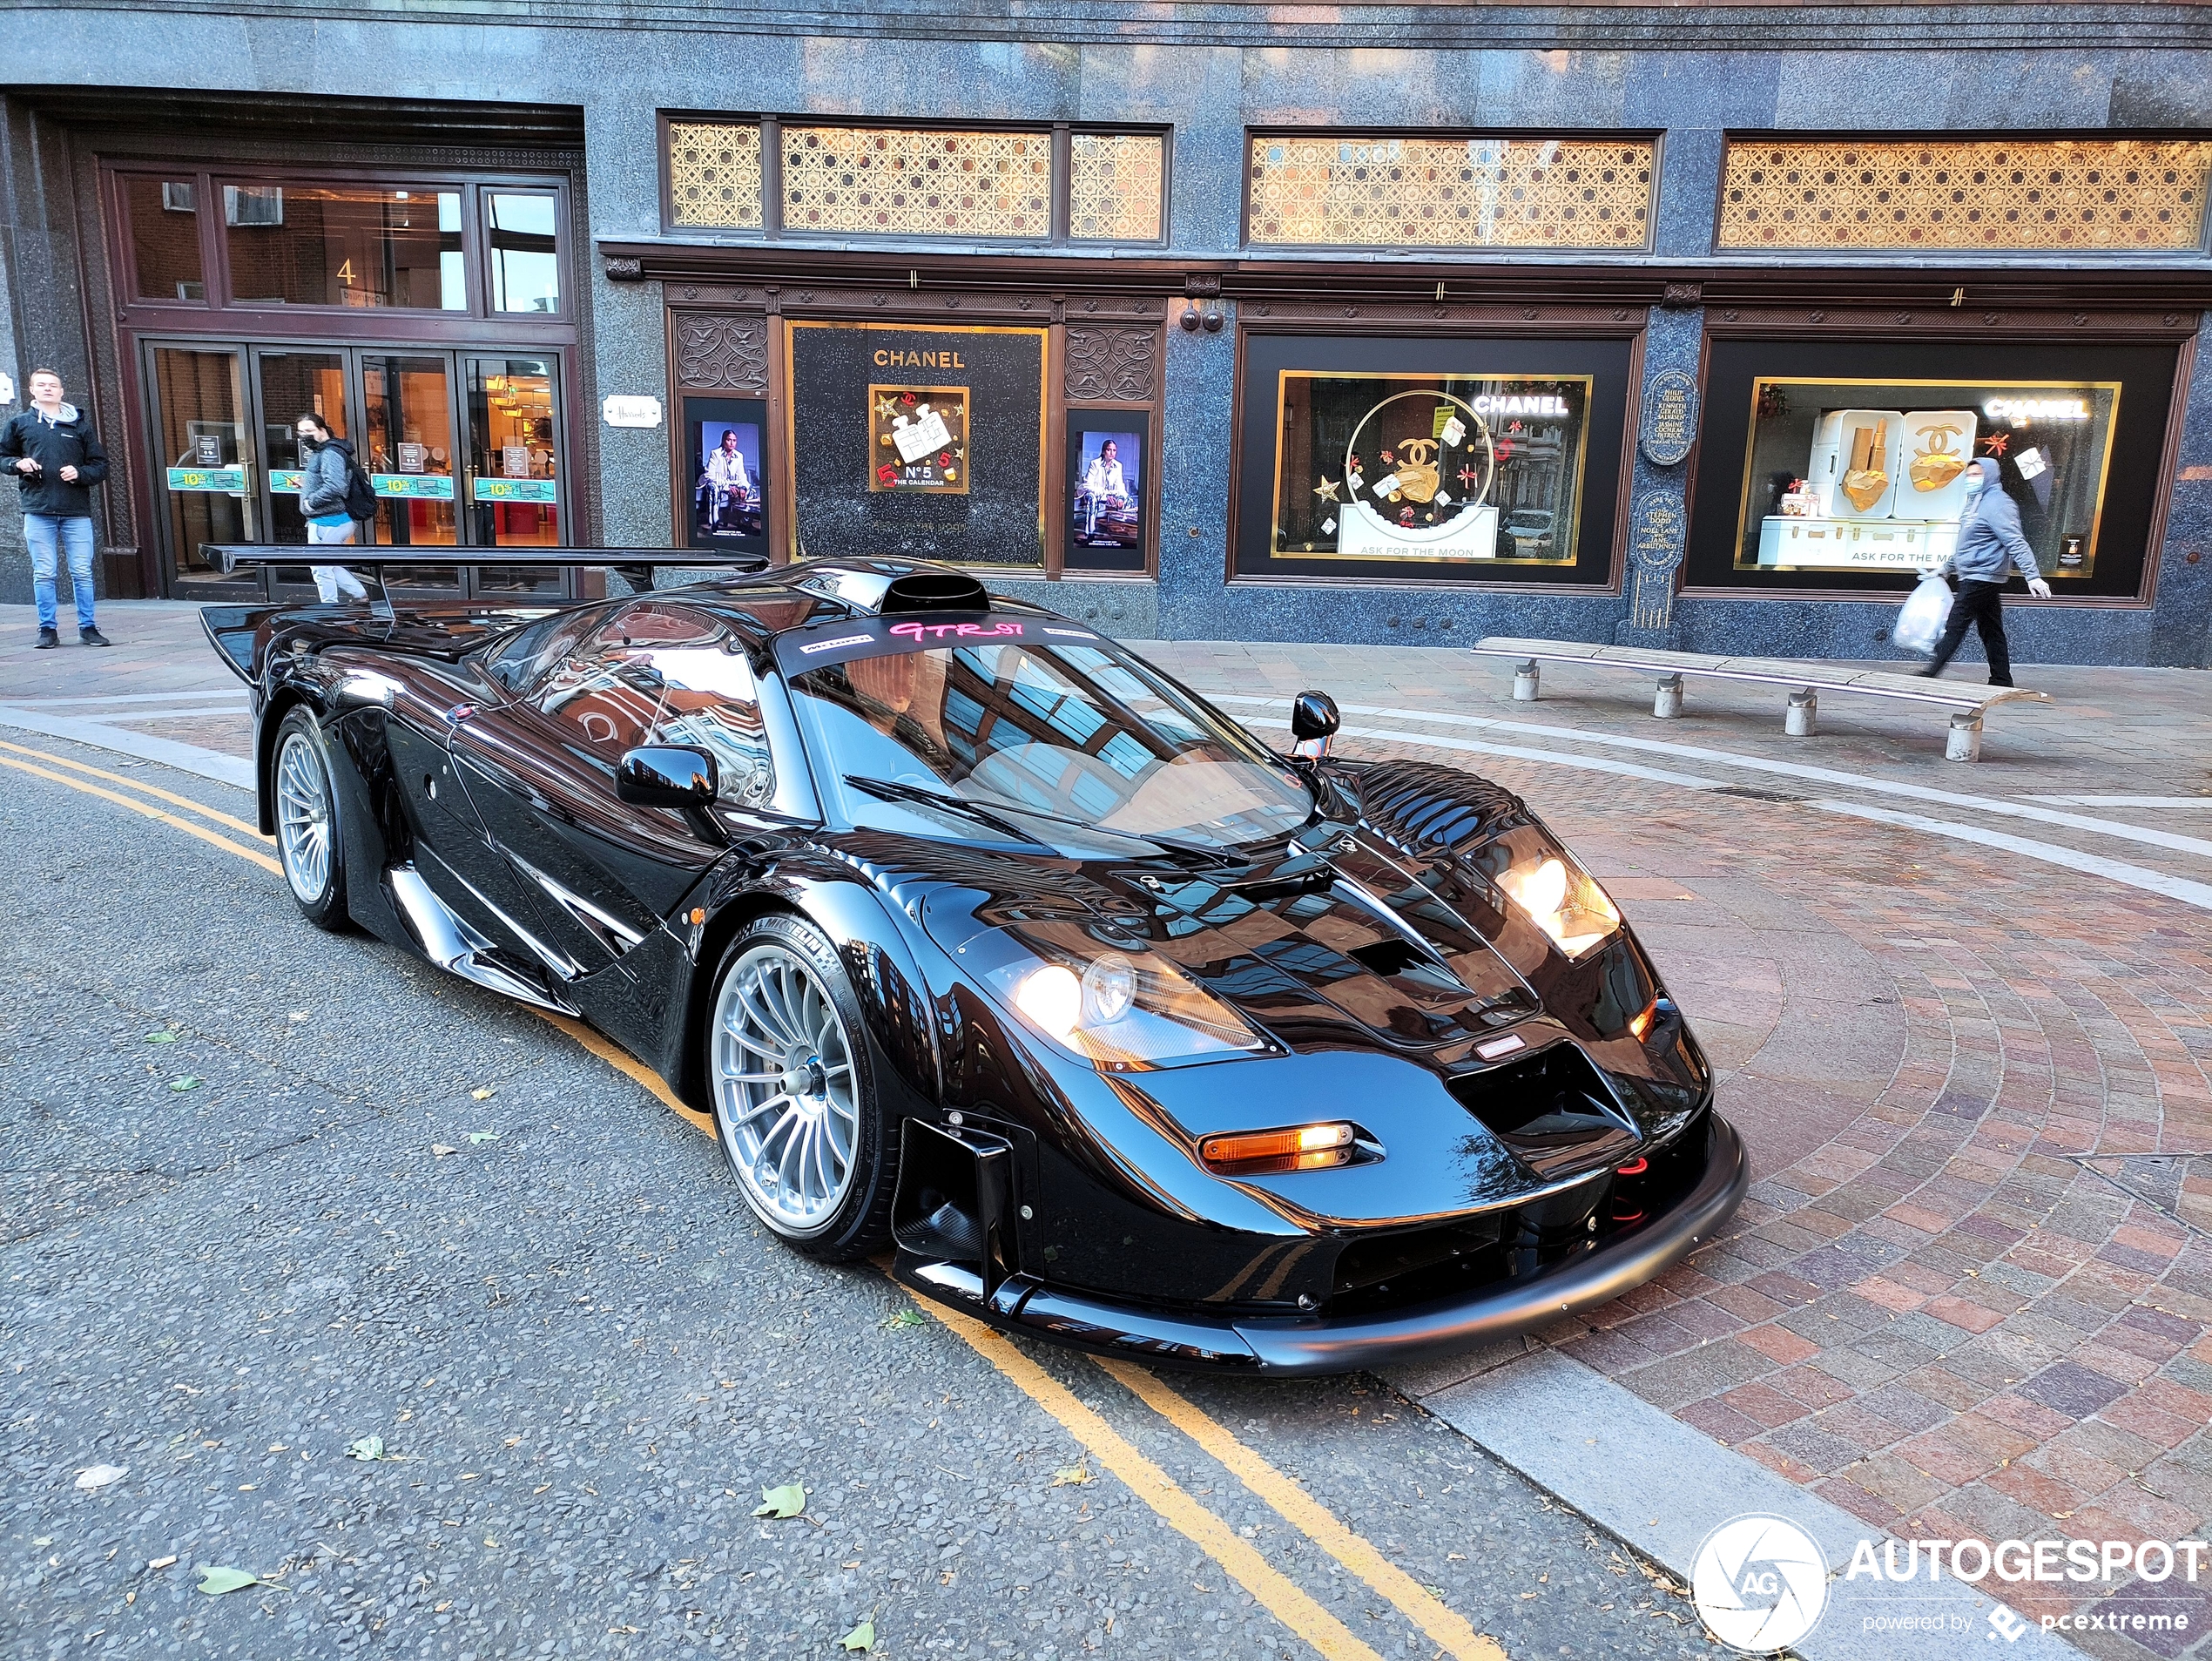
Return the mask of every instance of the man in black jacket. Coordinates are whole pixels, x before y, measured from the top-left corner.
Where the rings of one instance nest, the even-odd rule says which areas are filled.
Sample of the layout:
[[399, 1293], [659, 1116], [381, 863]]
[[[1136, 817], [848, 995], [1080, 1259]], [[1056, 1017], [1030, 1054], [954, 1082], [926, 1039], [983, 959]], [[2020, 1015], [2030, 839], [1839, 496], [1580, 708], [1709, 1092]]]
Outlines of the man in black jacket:
[[54, 371], [39, 368], [26, 378], [31, 405], [0, 427], [0, 464], [14, 469], [21, 494], [39, 620], [38, 650], [58, 645], [57, 581], [64, 558], [71, 580], [81, 644], [105, 647], [111, 644], [97, 629], [91, 562], [94, 545], [90, 487], [105, 482], [108, 465], [105, 450], [88, 418], [63, 399], [64, 383]]

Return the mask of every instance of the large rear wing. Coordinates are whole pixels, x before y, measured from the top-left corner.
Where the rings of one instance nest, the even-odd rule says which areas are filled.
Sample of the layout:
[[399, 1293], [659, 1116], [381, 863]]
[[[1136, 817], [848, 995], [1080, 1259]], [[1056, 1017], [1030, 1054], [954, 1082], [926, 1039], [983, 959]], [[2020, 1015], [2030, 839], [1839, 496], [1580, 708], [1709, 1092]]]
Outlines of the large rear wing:
[[206, 564], [226, 574], [243, 569], [336, 564], [368, 574], [376, 581], [379, 607], [388, 615], [391, 598], [383, 575], [386, 567], [547, 568], [582, 567], [650, 571], [652, 568], [725, 568], [748, 573], [765, 571], [770, 563], [765, 554], [665, 548], [496, 548], [375, 544], [202, 544], [199, 551]]

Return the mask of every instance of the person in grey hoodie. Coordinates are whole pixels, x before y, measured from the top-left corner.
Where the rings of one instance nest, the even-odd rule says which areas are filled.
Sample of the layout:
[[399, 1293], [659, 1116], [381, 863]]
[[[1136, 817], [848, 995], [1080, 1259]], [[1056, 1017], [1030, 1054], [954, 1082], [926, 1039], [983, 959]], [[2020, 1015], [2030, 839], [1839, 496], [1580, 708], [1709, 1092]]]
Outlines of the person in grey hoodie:
[[1990, 685], [2013, 686], [2008, 645], [2003, 626], [2000, 596], [2014, 566], [2026, 577], [2031, 595], [2047, 599], [2052, 592], [2023, 534], [2019, 510], [2001, 487], [1998, 463], [1982, 457], [1972, 463], [1966, 481], [1967, 500], [1953, 554], [1943, 568], [1944, 575], [1956, 575], [1957, 588], [1946, 624], [1928, 665], [1918, 672], [1925, 677], [1939, 676], [1963, 641], [1968, 625], [1977, 625], [1990, 668]]
[[[351, 544], [356, 540], [356, 526], [346, 506], [354, 453], [348, 441], [333, 436], [322, 416], [311, 412], [300, 415], [294, 424], [302, 462], [300, 503], [310, 544]], [[313, 565], [311, 569], [321, 603], [334, 604], [342, 591], [349, 598], [366, 599], [368, 591], [344, 565]]]

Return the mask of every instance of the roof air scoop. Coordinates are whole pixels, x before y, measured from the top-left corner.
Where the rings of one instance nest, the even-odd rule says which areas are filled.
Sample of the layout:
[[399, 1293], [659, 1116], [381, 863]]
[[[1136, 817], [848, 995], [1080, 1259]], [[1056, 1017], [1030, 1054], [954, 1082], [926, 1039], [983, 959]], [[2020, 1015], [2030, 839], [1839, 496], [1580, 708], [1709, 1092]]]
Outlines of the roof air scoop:
[[801, 589], [840, 600], [861, 614], [886, 615], [941, 611], [980, 611], [988, 610], [991, 599], [982, 584], [971, 575], [949, 567], [901, 562], [833, 563], [812, 562], [795, 584]]

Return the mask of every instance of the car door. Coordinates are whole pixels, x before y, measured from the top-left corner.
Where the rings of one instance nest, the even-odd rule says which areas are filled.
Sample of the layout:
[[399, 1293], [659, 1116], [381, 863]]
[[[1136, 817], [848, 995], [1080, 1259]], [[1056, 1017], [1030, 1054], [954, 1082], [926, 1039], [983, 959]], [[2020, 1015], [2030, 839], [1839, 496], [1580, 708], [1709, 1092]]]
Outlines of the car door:
[[737, 805], [766, 799], [773, 785], [753, 686], [750, 663], [721, 621], [695, 607], [648, 598], [623, 604], [565, 650], [516, 699], [493, 714], [463, 721], [455, 733], [454, 751], [489, 841], [529, 888], [551, 942], [591, 970], [617, 963], [656, 930], [724, 852], [717, 826], [701, 816], [622, 803], [615, 792], [615, 769], [625, 751], [646, 743], [678, 743], [711, 749], [721, 766], [725, 799]]

